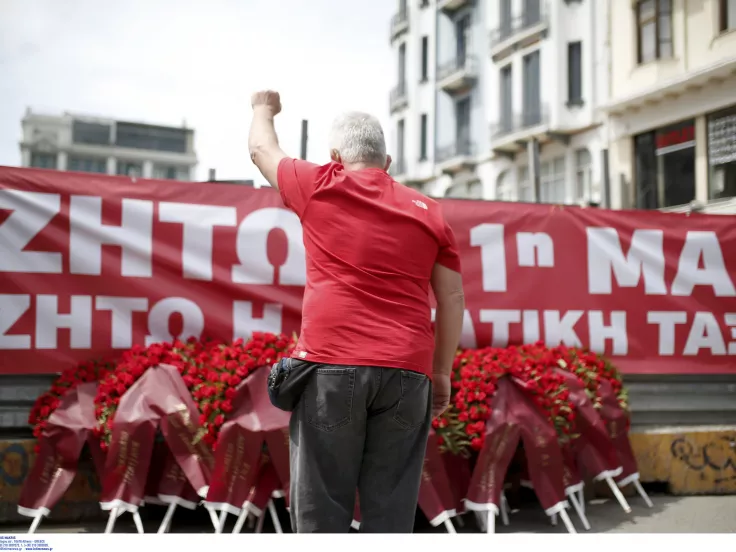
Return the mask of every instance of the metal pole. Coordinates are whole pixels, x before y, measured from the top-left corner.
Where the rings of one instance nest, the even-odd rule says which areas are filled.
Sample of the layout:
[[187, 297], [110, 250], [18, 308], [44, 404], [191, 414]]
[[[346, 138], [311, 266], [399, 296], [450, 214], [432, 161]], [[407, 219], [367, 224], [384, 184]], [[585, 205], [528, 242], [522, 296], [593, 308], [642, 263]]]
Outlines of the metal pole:
[[308, 120], [302, 120], [301, 129], [301, 139], [300, 158], [305, 161], [307, 157], [308, 130]]
[[540, 179], [539, 170], [540, 166], [539, 161], [539, 143], [536, 138], [532, 138], [527, 144], [528, 167], [530, 183], [532, 187], [533, 195], [533, 201], [539, 203], [541, 199], [540, 188]]

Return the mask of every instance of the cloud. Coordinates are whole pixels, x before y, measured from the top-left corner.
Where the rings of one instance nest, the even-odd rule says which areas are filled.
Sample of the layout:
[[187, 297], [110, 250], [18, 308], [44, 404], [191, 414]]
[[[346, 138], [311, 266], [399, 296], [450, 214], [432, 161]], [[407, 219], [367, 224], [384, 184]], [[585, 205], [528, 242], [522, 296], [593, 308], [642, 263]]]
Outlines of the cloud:
[[196, 145], [200, 160], [198, 178], [206, 178], [208, 168], [217, 168], [219, 178], [256, 178], [247, 153], [247, 132], [250, 119], [250, 92], [267, 86], [281, 91], [284, 110], [276, 123], [283, 146], [293, 155], [298, 155], [301, 118], [310, 120], [309, 158], [315, 161], [327, 161], [327, 132], [333, 116], [346, 109], [362, 109], [376, 114], [386, 124], [388, 120], [388, 91], [393, 84], [392, 56], [388, 38], [388, 22], [396, 6], [394, 1], [348, 2], [344, 0], [210, 0], [206, 2], [191, 0], [127, 0], [123, 3], [105, 0], [2, 0], [0, 27], [0, 164], [19, 165], [20, 122], [26, 107], [53, 112], [71, 111], [153, 123], [179, 125], [184, 121], [196, 130]]

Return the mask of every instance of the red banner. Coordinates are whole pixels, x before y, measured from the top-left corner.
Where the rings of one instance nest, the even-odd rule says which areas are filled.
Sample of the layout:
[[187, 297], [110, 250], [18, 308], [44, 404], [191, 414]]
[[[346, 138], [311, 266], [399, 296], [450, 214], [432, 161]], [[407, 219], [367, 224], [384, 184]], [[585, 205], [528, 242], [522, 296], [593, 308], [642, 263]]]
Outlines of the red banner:
[[[181, 183], [0, 167], [0, 374], [56, 372], [80, 360], [116, 354], [132, 345], [200, 334], [229, 339], [247, 336], [253, 331], [298, 332], [305, 271], [301, 224], [272, 190], [206, 183]], [[732, 216], [685, 215], [643, 211], [613, 211], [518, 203], [442, 200], [441, 204], [457, 238], [462, 255], [467, 307], [462, 345], [469, 347], [543, 341], [550, 345], [588, 346], [610, 356], [625, 373], [736, 373], [736, 225]]]

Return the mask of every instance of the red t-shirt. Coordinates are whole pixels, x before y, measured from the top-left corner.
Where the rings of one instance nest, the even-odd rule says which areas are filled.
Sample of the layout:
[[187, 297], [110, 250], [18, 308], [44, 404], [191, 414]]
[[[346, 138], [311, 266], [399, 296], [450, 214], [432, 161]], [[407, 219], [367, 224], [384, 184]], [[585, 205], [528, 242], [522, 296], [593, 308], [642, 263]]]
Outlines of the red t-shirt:
[[436, 262], [460, 273], [460, 262], [453, 233], [445, 221], [439, 204], [416, 191], [397, 183], [383, 170], [373, 168], [347, 172], [341, 164], [333, 163], [321, 166], [300, 160], [284, 158], [278, 166], [278, 183], [284, 204], [299, 216], [303, 229], [307, 274], [303, 305], [301, 332], [293, 357], [309, 361], [328, 364], [391, 367], [431, 374], [434, 347], [429, 294], [431, 272]]

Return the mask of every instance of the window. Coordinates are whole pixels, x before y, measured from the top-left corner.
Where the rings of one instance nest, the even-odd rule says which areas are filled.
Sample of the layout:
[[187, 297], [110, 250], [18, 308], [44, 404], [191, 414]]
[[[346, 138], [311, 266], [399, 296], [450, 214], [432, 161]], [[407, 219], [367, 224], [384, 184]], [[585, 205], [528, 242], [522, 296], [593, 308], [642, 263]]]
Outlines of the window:
[[500, 35], [499, 39], [503, 40], [511, 35], [513, 31], [513, 24], [511, 0], [501, 0], [499, 5], [500, 11], [499, 17], [500, 23]]
[[584, 148], [575, 151], [575, 168], [576, 166], [575, 188], [576, 200], [579, 201], [589, 200], [591, 198], [592, 172], [592, 160], [591, 155], [588, 149]]
[[143, 169], [142, 164], [132, 162], [118, 161], [117, 164], [116, 174], [125, 176], [134, 177], [141, 177], [143, 174]]
[[35, 168], [50, 169], [57, 169], [57, 158], [56, 154], [44, 153], [36, 152], [32, 152], [31, 155], [30, 166]]
[[736, 29], [736, 0], [720, 0], [720, 31], [723, 32]]
[[471, 28], [471, 17], [469, 13], [457, 19], [455, 23], [456, 41], [456, 67], [464, 67], [469, 53], [469, 47]]
[[471, 108], [469, 95], [456, 103], [456, 140], [457, 154], [464, 155], [470, 154], [470, 112]]
[[501, 69], [500, 74], [500, 124], [500, 132], [505, 133], [513, 131], [513, 95], [512, 72], [512, 65], [509, 63]]
[[541, 4], [540, 0], [524, 0], [523, 5], [523, 25], [525, 28], [536, 24], [541, 21]]
[[518, 196], [520, 201], [529, 202], [534, 202], [534, 195], [530, 178], [529, 170], [527, 166], [518, 168]]
[[423, 36], [421, 46], [421, 81], [425, 83], [428, 79], [428, 67], [429, 45], [429, 40], [428, 36]]
[[693, 120], [688, 120], [668, 127], [634, 136], [634, 148], [636, 175], [637, 208], [656, 209], [689, 204], [695, 197], [695, 133]]
[[709, 199], [718, 199], [736, 197], [736, 108], [732, 108], [708, 116], [708, 153], [710, 173], [709, 178]]
[[76, 157], [70, 157], [68, 161], [68, 170], [72, 171], [93, 173], [106, 174], [107, 172], [107, 163], [105, 159], [101, 159]]
[[568, 43], [568, 105], [582, 105], [583, 101], [582, 94], [582, 49], [580, 41]]
[[406, 70], [406, 43], [402, 43], [399, 47], [398, 54], [398, 82], [400, 87], [405, 82]]
[[75, 143], [95, 145], [110, 145], [110, 136], [111, 128], [108, 124], [90, 123], [74, 120], [72, 126], [72, 139]]
[[155, 165], [153, 172], [153, 177], [159, 179], [178, 180], [183, 181], [190, 180], [189, 168], [165, 165]]
[[118, 122], [116, 132], [116, 145], [129, 148], [184, 153], [188, 152], [188, 137], [191, 131], [181, 128], [159, 127], [155, 126]]
[[523, 122], [525, 127], [536, 125], [541, 123], [542, 119], [541, 106], [540, 69], [540, 56], [539, 49], [523, 57]]
[[427, 159], [428, 125], [428, 118], [427, 114], [422, 114], [420, 118], [420, 153], [419, 158], [421, 162]]
[[667, 58], [673, 56], [671, 9], [671, 0], [638, 0], [636, 7], [636, 16], [638, 32], [638, 63], [647, 63], [658, 59]]
[[505, 169], [498, 177], [496, 187], [495, 199], [503, 201], [514, 201], [513, 185], [511, 175], [509, 171]]
[[[405, 121], [402, 119], [397, 122], [397, 146], [396, 150], [397, 158], [397, 169], [403, 169], [404, 161], [405, 131]], [[403, 170], [401, 171], [403, 174]]]
[[548, 203], [561, 204], [565, 202], [565, 171], [566, 167], [565, 158], [564, 156], [540, 163], [540, 196], [539, 201], [542, 203]]

